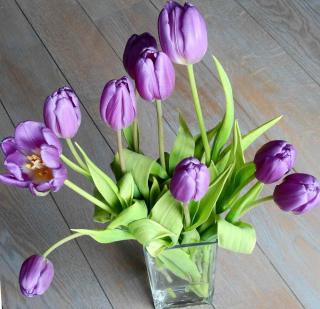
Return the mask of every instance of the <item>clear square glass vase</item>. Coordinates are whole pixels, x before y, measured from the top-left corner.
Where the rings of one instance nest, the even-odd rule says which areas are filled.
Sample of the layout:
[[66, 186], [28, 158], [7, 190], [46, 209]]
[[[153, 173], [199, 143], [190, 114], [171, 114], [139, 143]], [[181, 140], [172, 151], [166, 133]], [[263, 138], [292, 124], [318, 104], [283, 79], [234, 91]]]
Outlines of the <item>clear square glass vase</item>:
[[148, 272], [149, 279], [154, 305], [156, 309], [169, 308], [184, 307], [196, 305], [207, 305], [200, 308], [213, 308], [214, 283], [217, 251], [217, 242], [204, 242], [202, 243], [196, 243], [185, 245], [181, 245], [166, 249], [159, 255], [155, 257], [151, 256], [148, 251], [144, 248], [145, 259]]

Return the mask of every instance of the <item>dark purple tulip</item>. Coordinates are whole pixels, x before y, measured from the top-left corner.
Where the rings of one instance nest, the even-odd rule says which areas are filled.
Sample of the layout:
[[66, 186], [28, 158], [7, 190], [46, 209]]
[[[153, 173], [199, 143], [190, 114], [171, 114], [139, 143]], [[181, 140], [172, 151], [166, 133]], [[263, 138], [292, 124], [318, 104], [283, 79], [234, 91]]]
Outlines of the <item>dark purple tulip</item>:
[[24, 296], [29, 297], [33, 297], [38, 295], [42, 295], [50, 286], [52, 282], [54, 275], [54, 268], [52, 263], [47, 259], [42, 256], [38, 255], [33, 255], [24, 261], [24, 263], [22, 264], [19, 276], [19, 282], [21, 291]]
[[129, 126], [134, 120], [136, 116], [136, 101], [135, 96], [134, 89], [130, 80], [125, 76], [117, 80], [112, 80], [107, 83], [103, 90], [100, 101], [100, 113], [103, 120], [108, 125], [115, 130], [123, 129]]
[[0, 181], [5, 184], [23, 188], [28, 188], [34, 195], [45, 195], [52, 191], [58, 191], [62, 186], [67, 176], [67, 171], [60, 158], [62, 151], [62, 147], [59, 140], [53, 132], [42, 123], [31, 121], [27, 121], [19, 124], [15, 130], [15, 136], [4, 139], [1, 144], [1, 147], [5, 156], [4, 165], [9, 172], [5, 174], [0, 174]]
[[263, 183], [269, 184], [277, 181], [280, 179], [293, 168], [296, 156], [296, 151], [294, 147], [290, 144], [285, 141], [279, 140], [276, 140], [269, 142], [262, 146], [255, 155], [254, 162], [256, 166], [256, 171], [255, 175], [257, 179]]
[[67, 87], [60, 88], [49, 96], [47, 98], [44, 105], [44, 121], [47, 127], [51, 129], [59, 138], [71, 138], [75, 136], [78, 130], [81, 123], [81, 117], [80, 104], [78, 99], [76, 95], [72, 89]]
[[153, 49], [146, 49], [137, 61], [135, 74], [136, 80], [136, 87], [139, 93], [142, 98], [148, 101], [159, 100], [164, 100], [169, 97], [172, 93], [174, 89], [175, 85], [175, 73], [173, 65], [171, 61], [168, 56], [164, 53]]
[[162, 10], [159, 16], [158, 23], [159, 38], [162, 49], [170, 58], [174, 63], [183, 64], [193, 64], [199, 62], [206, 53], [208, 45], [207, 30], [204, 18], [196, 7], [189, 3], [185, 3], [183, 6], [174, 1], [168, 1]]
[[128, 40], [126, 44], [123, 56], [123, 63], [126, 70], [129, 75], [134, 79], [135, 79], [135, 66], [138, 59], [141, 53], [147, 48], [152, 48], [157, 49], [157, 43], [155, 39], [150, 33], [146, 32], [139, 35], [137, 34], [133, 34]]
[[280, 185], [276, 186], [273, 194], [274, 200], [281, 209], [285, 211], [291, 211], [296, 214], [301, 214], [309, 211], [320, 203], [320, 184], [315, 177], [307, 174], [299, 173], [295, 173], [286, 177]]
[[171, 181], [170, 190], [173, 196], [178, 200], [182, 202], [188, 202], [192, 200], [198, 201], [205, 195], [208, 190], [209, 185], [210, 181], [210, 175], [207, 167], [203, 164], [196, 158], [191, 157], [183, 160], [176, 166], [173, 176]]

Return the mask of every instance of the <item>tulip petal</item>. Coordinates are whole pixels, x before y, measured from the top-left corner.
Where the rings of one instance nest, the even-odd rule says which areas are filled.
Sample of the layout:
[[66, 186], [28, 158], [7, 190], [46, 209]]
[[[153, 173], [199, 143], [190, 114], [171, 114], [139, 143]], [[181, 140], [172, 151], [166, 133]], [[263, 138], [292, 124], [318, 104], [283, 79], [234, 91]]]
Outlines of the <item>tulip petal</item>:
[[10, 154], [16, 150], [16, 143], [14, 137], [6, 137], [1, 143], [1, 147], [3, 152], [6, 156]]
[[45, 144], [41, 146], [40, 154], [41, 152], [41, 157], [43, 161], [46, 166], [52, 169], [57, 168], [61, 165], [61, 161], [60, 159], [58, 150], [53, 146], [47, 145]]
[[30, 182], [28, 181], [21, 181], [15, 178], [13, 175], [9, 174], [0, 174], [0, 182], [4, 183], [4, 184], [21, 188], [27, 188]]

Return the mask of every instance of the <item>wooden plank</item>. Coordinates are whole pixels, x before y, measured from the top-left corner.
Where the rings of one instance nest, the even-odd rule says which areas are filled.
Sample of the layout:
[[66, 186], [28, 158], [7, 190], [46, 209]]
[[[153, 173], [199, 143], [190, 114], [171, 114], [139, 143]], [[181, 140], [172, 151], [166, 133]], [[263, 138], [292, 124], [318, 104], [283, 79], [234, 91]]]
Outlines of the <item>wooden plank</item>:
[[[285, 114], [285, 118], [277, 129], [268, 134], [268, 138], [286, 138], [298, 147], [299, 155], [296, 169], [319, 175], [319, 166], [315, 154], [319, 152], [319, 114], [318, 110], [320, 97], [317, 85], [268, 33], [263, 30], [251, 16], [233, 1], [194, 1], [205, 14], [208, 24], [210, 45], [208, 50], [213, 50], [225, 66], [233, 84], [236, 100], [246, 114], [253, 115], [252, 123], [261, 122], [265, 117], [269, 118], [277, 114]], [[259, 242], [271, 262], [278, 270], [304, 305], [311, 307], [318, 307], [320, 302], [320, 286], [318, 282], [320, 263], [319, 252], [312, 249], [319, 247], [319, 240], [311, 236], [318, 234], [319, 209], [314, 210], [313, 213], [302, 216], [290, 216], [279, 212], [275, 207], [258, 209], [250, 217], [257, 227]], [[211, 61], [207, 56], [204, 61], [208, 68]], [[160, 7], [160, 1], [155, 3]]]
[[[255, 274], [254, 269], [264, 269], [265, 273], [263, 276], [264, 280], [259, 283], [264, 284], [267, 277], [268, 282], [279, 282], [276, 284], [272, 284], [273, 293], [278, 296], [274, 298], [270, 299], [270, 297], [263, 300], [270, 305], [275, 305], [281, 303], [289, 303], [293, 306], [298, 306], [294, 298], [288, 290], [286, 286], [281, 282], [275, 273], [270, 266], [269, 267], [265, 266], [268, 265], [266, 258], [258, 251], [255, 257], [255, 268], [253, 267], [250, 273]], [[54, 55], [59, 61], [63, 61], [63, 55], [57, 51], [50, 41], [55, 39], [51, 37], [57, 30], [52, 30], [51, 36], [47, 35], [45, 29], [50, 26], [46, 26], [42, 21], [41, 28], [39, 24], [37, 27], [38, 20], [37, 17], [32, 16], [37, 15], [44, 13], [41, 7], [39, 12], [34, 12], [35, 7], [32, 10], [27, 8], [23, 8], [27, 13], [28, 17], [33, 17], [31, 21], [34, 25], [34, 26], [41, 35], [43, 34], [43, 38], [47, 45], [48, 46], [52, 46], [52, 49], [55, 50]], [[243, 289], [246, 286], [251, 288], [246, 288], [246, 291], [251, 291], [246, 294], [244, 291], [236, 293], [233, 301], [237, 300], [239, 295], [252, 295], [247, 298], [247, 303], [245, 296], [243, 302], [243, 306], [248, 305], [253, 303], [254, 295], [256, 295], [256, 285], [260, 284], [255, 282], [251, 285], [249, 281], [247, 285], [242, 285]], [[137, 6], [130, 7], [128, 10], [133, 17], [135, 12], [143, 12], [143, 14], [139, 13], [149, 19], [151, 13], [154, 15], [156, 11], [149, 5], [149, 9], [151, 8], [150, 14], [142, 4], [137, 4]], [[121, 25], [126, 24], [128, 25], [128, 28], [132, 26], [131, 31], [134, 29], [133, 22], [132, 20], [128, 21], [125, 13], [121, 14], [120, 11], [120, 16], [117, 24], [116, 22], [111, 29], [115, 29], [120, 32], [122, 28], [121, 29], [119, 21], [121, 20]], [[188, 89], [184, 81], [183, 86], [185, 90], [180, 92], [187, 98], [189, 95]], [[242, 273], [240, 269], [236, 270], [235, 268], [234, 273], [239, 272], [239, 278], [241, 278], [241, 273]], [[132, 32], [126, 32], [124, 37], [127, 37]], [[192, 109], [189, 108], [189, 115], [193, 115]], [[119, 41], [123, 40], [122, 41], [123, 45], [126, 40], [120, 37]], [[261, 303], [261, 299], [259, 297], [257, 305]], [[76, 11], [73, 11], [73, 16], [77, 16]], [[141, 18], [136, 18], [137, 21], [141, 23]], [[238, 259], [245, 259], [247, 258], [242, 256]], [[61, 25], [64, 29], [67, 25]], [[72, 42], [74, 38], [70, 38], [70, 42]], [[180, 105], [175, 108], [179, 108], [183, 105]], [[261, 284], [261, 291], [264, 289]], [[81, 20], [81, 16], [76, 18]], [[253, 263], [250, 259], [251, 266]], [[113, 305], [115, 300], [112, 299]], [[105, 8], [106, 13], [108, 8]], [[145, 29], [141, 29], [140, 32], [141, 32]], [[35, 9], [39, 11], [39, 8]], [[131, 293], [128, 290], [127, 293]], [[179, 101], [182, 102], [181, 98]], [[221, 301], [223, 298], [221, 296]], [[118, 63], [116, 65], [120, 65]], [[100, 7], [101, 9], [101, 2]]]
[[[60, 250], [50, 257], [54, 264], [55, 270], [55, 277], [52, 285], [45, 297], [25, 298], [20, 292], [18, 278], [20, 267], [23, 261], [32, 254], [40, 254], [55, 241], [68, 233], [68, 227], [52, 199], [49, 197], [36, 199], [31, 197], [29, 191], [7, 187], [1, 184], [0, 193], [0, 269], [1, 291], [3, 308], [92, 308], [99, 302], [99, 308], [110, 308], [107, 298], [98, 283], [78, 245], [74, 243], [67, 244], [65, 250]], [[13, 126], [0, 103], [0, 128], [1, 136], [10, 136], [13, 130]], [[82, 282], [78, 287], [74, 282]], [[90, 288], [90, 294], [86, 293]]]

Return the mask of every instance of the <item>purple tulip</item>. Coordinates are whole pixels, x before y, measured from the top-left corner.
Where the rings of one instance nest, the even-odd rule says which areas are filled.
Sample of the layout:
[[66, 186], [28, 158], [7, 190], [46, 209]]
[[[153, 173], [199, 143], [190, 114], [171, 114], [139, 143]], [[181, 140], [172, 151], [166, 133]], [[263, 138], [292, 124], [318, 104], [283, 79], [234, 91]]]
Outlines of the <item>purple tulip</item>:
[[54, 268], [52, 263], [47, 259], [42, 256], [38, 255], [33, 255], [24, 261], [24, 263], [22, 264], [19, 276], [19, 282], [21, 291], [24, 296], [29, 297], [33, 297], [38, 295], [42, 295], [50, 286], [52, 282], [54, 275]]
[[307, 174], [299, 173], [295, 173], [286, 177], [280, 185], [276, 186], [273, 194], [274, 200], [281, 209], [285, 211], [291, 211], [296, 214], [301, 214], [309, 211], [320, 203], [320, 184], [315, 177]]
[[44, 195], [49, 194], [50, 190], [57, 191], [61, 188], [67, 176], [67, 170], [60, 160], [60, 156], [62, 152], [62, 147], [59, 140], [53, 132], [42, 123], [30, 121], [19, 123], [15, 130], [15, 136], [4, 139], [1, 144], [5, 157], [4, 164], [9, 173], [4, 174], [0, 174], [0, 181], [5, 184], [23, 188], [28, 188], [34, 195]]
[[138, 34], [134, 34], [129, 38], [125, 47], [124, 53], [123, 56], [123, 63], [126, 70], [129, 75], [134, 79], [135, 79], [135, 66], [138, 59], [141, 53], [147, 48], [152, 48], [157, 49], [157, 43], [154, 37], [149, 33], [146, 32], [139, 35]]
[[47, 127], [51, 129], [59, 138], [71, 138], [75, 136], [78, 130], [81, 123], [81, 116], [80, 105], [79, 100], [74, 92], [71, 88], [67, 87], [60, 88], [49, 96], [47, 98], [44, 105], [44, 121]]
[[171, 61], [168, 56], [164, 53], [153, 49], [146, 49], [137, 61], [135, 74], [136, 80], [136, 87], [139, 93], [142, 98], [148, 101], [159, 100], [164, 100], [169, 97], [172, 93], [174, 89], [175, 85], [175, 73], [173, 65]]
[[275, 140], [270, 142], [269, 142], [262, 146], [255, 155], [254, 162], [256, 166], [256, 171], [255, 175], [258, 180], [264, 183], [269, 184], [277, 181], [280, 179], [293, 168], [296, 156], [296, 151], [294, 147], [285, 141], [279, 140]]
[[203, 164], [196, 158], [191, 157], [183, 160], [176, 166], [173, 176], [171, 181], [170, 190], [173, 196], [178, 200], [182, 202], [188, 202], [192, 200], [198, 201], [205, 195], [208, 190], [210, 179], [210, 175], [207, 167]]
[[112, 80], [107, 83], [104, 88], [101, 96], [100, 103], [100, 113], [103, 120], [108, 125], [115, 130], [123, 129], [129, 126], [134, 120], [136, 116], [136, 101], [135, 96], [134, 89], [130, 80], [125, 76], [117, 80]]
[[204, 18], [196, 7], [189, 3], [185, 3], [183, 7], [175, 1], [168, 1], [160, 13], [158, 21], [158, 26], [159, 38], [162, 49], [170, 58], [174, 63], [183, 64], [193, 64], [199, 62], [206, 53], [208, 45], [207, 30]]

